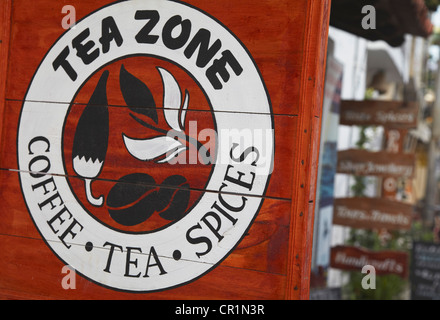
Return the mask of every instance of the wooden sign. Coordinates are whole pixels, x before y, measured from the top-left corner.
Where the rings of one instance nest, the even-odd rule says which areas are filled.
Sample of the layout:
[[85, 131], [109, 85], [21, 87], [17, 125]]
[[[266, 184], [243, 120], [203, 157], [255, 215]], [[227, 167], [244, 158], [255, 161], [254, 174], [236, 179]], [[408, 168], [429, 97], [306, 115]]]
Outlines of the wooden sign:
[[418, 103], [414, 102], [389, 101], [371, 100], [359, 101], [349, 100], [341, 100], [340, 119], [340, 124], [347, 125], [369, 126], [369, 125], [390, 127], [397, 128], [416, 128], [417, 124], [419, 107]]
[[339, 198], [334, 201], [333, 223], [337, 225], [349, 226], [353, 228], [368, 229], [407, 230], [411, 228], [413, 210], [413, 206], [407, 204], [380, 198], [356, 198]]
[[[72, 0], [67, 8], [50, 0], [3, 0], [1, 4], [0, 70], [8, 70], [0, 75], [2, 128], [0, 162], [2, 213], [0, 217], [0, 298], [95, 299], [304, 299], [309, 298], [309, 281], [315, 194], [330, 1], [283, 0], [256, 4], [250, 0], [213, 2], [202, 0], [181, 2], [158, 0], [98, 1]], [[74, 272], [75, 291], [65, 286], [66, 266]]]
[[340, 173], [364, 176], [375, 176], [390, 177], [388, 176], [411, 178], [414, 176], [415, 164], [415, 156], [412, 154], [395, 154], [381, 151], [377, 152], [372, 152], [364, 150], [351, 149], [338, 152], [338, 157], [337, 172]]
[[374, 267], [377, 275], [395, 274], [403, 278], [406, 278], [408, 273], [408, 255], [406, 252], [392, 251], [383, 251], [375, 252], [356, 247], [344, 246], [339, 246], [331, 248], [331, 259], [330, 266], [333, 268], [350, 271], [356, 271], [361, 272], [363, 267], [369, 265]]
[[440, 244], [422, 242], [414, 242], [413, 244], [411, 258], [411, 300], [438, 300], [440, 297], [440, 285], [439, 281], [440, 277]]

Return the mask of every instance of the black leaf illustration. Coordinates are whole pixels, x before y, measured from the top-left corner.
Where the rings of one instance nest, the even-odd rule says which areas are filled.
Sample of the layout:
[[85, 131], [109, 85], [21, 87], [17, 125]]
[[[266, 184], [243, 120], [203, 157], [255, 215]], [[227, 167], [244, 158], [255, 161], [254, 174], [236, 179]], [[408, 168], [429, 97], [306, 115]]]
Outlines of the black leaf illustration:
[[148, 87], [144, 83], [129, 72], [125, 69], [124, 65], [121, 65], [120, 74], [120, 86], [122, 93], [124, 99], [129, 109], [134, 112], [142, 114], [149, 117], [157, 124], [158, 122], [158, 117], [156, 109], [156, 105], [152, 94]]
[[109, 130], [109, 118], [107, 96], [106, 90], [107, 80], [109, 75], [109, 71], [104, 71], [101, 76], [95, 89], [78, 122], [74, 138], [72, 153], [73, 168], [76, 173], [85, 179], [86, 185], [86, 192], [89, 202], [94, 205], [99, 206], [104, 202], [102, 196], [98, 199], [94, 198], [91, 192], [91, 185], [92, 179], [96, 178], [101, 172], [106, 155], [108, 146]]

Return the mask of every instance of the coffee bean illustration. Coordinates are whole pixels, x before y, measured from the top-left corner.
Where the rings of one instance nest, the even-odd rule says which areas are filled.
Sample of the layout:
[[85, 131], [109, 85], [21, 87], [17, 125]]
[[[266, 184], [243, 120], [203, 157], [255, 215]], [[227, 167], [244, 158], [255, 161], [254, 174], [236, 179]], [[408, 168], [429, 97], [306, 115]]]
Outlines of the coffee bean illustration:
[[158, 211], [161, 218], [168, 220], [173, 221], [181, 218], [184, 214], [187, 208], [189, 201], [190, 197], [190, 193], [189, 186], [185, 177], [178, 175], [174, 175], [165, 179], [161, 185], [161, 187], [158, 192], [157, 199], [158, 197], [158, 204], [156, 208]]
[[174, 175], [166, 178], [160, 186], [155, 186], [155, 180], [150, 175], [142, 173], [136, 173], [122, 177], [113, 187], [110, 191], [107, 197], [107, 205], [110, 216], [118, 223], [125, 226], [133, 226], [143, 222], [150, 218], [156, 211], [162, 219], [173, 221], [182, 217], [187, 209], [190, 197], [189, 185], [184, 177], [179, 175]]
[[155, 203], [157, 203], [157, 188], [155, 185], [155, 181], [150, 175], [142, 173], [136, 173], [122, 177], [113, 187], [108, 194], [107, 199], [107, 205], [110, 216], [118, 223], [125, 226], [134, 226], [147, 220], [155, 211]]

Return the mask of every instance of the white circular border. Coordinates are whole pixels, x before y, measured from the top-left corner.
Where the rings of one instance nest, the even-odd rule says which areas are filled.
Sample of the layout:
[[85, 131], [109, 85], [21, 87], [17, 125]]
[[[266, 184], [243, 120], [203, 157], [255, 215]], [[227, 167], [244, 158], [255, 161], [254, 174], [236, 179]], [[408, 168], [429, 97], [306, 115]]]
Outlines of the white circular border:
[[[43, 59], [28, 89], [22, 109], [18, 131], [18, 161], [22, 191], [29, 211], [39, 231], [54, 253], [65, 263], [90, 280], [104, 286], [119, 290], [135, 292], [148, 292], [162, 290], [182, 285], [198, 278], [213, 268], [229, 254], [246, 233], [258, 213], [271, 173], [274, 148], [273, 123], [270, 102], [260, 75], [252, 59], [242, 44], [221, 24], [201, 11], [180, 2], [156, 0], [146, 1], [130, 0], [109, 5], [87, 16], [59, 38]], [[265, 138], [257, 148], [264, 148], [268, 163], [257, 173], [244, 210], [235, 225], [225, 220], [220, 231], [225, 237], [217, 244], [214, 236], [210, 236], [214, 246], [208, 254], [200, 258], [195, 253], [206, 250], [206, 244], [185, 245], [187, 230], [198, 223], [218, 198], [217, 192], [205, 192], [196, 206], [180, 221], [162, 230], [146, 234], [130, 234], [116, 231], [106, 227], [91, 217], [77, 201], [69, 186], [63, 164], [62, 138], [64, 121], [69, 109], [69, 105], [79, 88], [94, 72], [115, 59], [136, 54], [154, 55], [173, 61], [187, 70], [197, 79], [209, 98], [215, 112], [219, 138], [217, 159], [227, 159], [233, 142], [240, 142], [222, 139], [221, 129], [244, 130], [269, 130], [270, 136]], [[192, 21], [192, 34], [201, 28], [207, 28], [211, 33], [211, 39], [222, 39], [221, 51], [229, 49], [244, 69], [240, 76], [233, 75], [221, 90], [215, 90], [206, 78], [204, 69], [195, 66], [196, 53], [191, 59], [187, 59], [180, 50], [171, 50], [163, 45], [160, 37], [156, 44], [138, 44], [134, 37], [145, 24], [145, 20], [133, 20], [136, 10], [157, 10], [160, 14], [160, 21], [154, 30], [161, 30], [164, 23], [172, 16], [179, 15]], [[84, 228], [70, 243], [71, 247], [67, 249], [50, 228], [47, 222], [56, 212], [48, 207], [39, 208], [42, 197], [32, 189], [32, 185], [42, 180], [35, 179], [28, 172], [28, 165], [34, 155], [29, 154], [28, 145], [32, 138], [42, 136], [49, 139], [51, 146], [48, 156], [52, 165], [50, 170], [58, 191], [66, 207]], [[112, 42], [109, 52], [101, 55], [89, 65], [82, 64], [80, 59], [74, 59], [74, 52], [71, 46], [72, 39], [88, 27], [91, 32], [89, 39], [99, 45], [101, 21], [108, 16], [113, 17], [125, 41], [119, 48]], [[138, 247], [142, 249], [142, 254], [132, 251], [132, 260], [138, 259], [138, 267], [134, 273], [143, 272], [140, 278], [124, 277], [125, 255], [115, 250], [110, 272], [104, 272], [110, 248], [102, 246], [106, 241], [125, 247]], [[234, 165], [234, 170], [248, 171], [249, 165], [238, 166], [236, 162], [226, 163], [216, 163], [206, 190], [220, 190], [229, 164]], [[57, 56], [67, 45], [70, 49], [70, 62], [79, 75], [74, 84], [62, 68], [55, 72], [51, 64]], [[143, 276], [151, 245], [155, 248], [167, 273], [161, 276], [151, 271], [149, 278]], [[172, 258], [173, 250], [179, 250], [183, 256], [178, 262]], [[228, 195], [224, 198], [234, 199], [235, 203], [240, 203], [241, 195]], [[88, 241], [94, 244], [93, 251], [87, 252], [84, 246]], [[245, 192], [242, 187], [227, 190], [239, 194]]]

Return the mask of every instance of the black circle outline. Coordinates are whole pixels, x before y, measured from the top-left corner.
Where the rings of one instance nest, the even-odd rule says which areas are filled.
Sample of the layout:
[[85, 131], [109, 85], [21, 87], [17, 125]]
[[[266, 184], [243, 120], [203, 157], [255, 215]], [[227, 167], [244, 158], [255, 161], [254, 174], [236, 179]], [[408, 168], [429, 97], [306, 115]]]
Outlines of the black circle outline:
[[[114, 287], [104, 284], [86, 276], [80, 272], [76, 271], [77, 274], [97, 285], [114, 291], [129, 293], [142, 294], [158, 292], [161, 292], [184, 286], [195, 281], [204, 276], [213, 270], [225, 260], [235, 249], [243, 239], [253, 224], [264, 202], [264, 198], [263, 196], [267, 191], [272, 174], [272, 170], [267, 177], [265, 189], [261, 198], [261, 202], [246, 230], [243, 232], [242, 236], [232, 248], [215, 264], [210, 268], [198, 276], [193, 278], [190, 280], [166, 288], [151, 290], [131, 290]], [[235, 38], [248, 55], [249, 59], [253, 62], [255, 68], [260, 77], [261, 82], [265, 91], [269, 106], [272, 128], [274, 131], [274, 120], [273, 109], [268, 90], [263, 79], [260, 71], [255, 61], [248, 50], [237, 36], [233, 33], [222, 23], [217, 19], [204, 11], [190, 4], [177, 0], [166, 0], [168, 1], [189, 7], [205, 15], [214, 21], [230, 33], [231, 36]], [[26, 97], [33, 81], [41, 65], [46, 58], [48, 54], [58, 42], [70, 30], [65, 30], [60, 36], [52, 45], [45, 54], [32, 77], [29, 85], [24, 97], [17, 128], [17, 133], [19, 132], [24, 104], [26, 103]], [[57, 258], [65, 264], [66, 263], [49, 244], [37, 226], [28, 205], [23, 191], [21, 175], [19, 174], [20, 187], [26, 207], [33, 222], [42, 239]], [[91, 12], [79, 20], [78, 20], [76, 24], [97, 12], [107, 7], [130, 0], [118, 0], [101, 7]], [[272, 159], [274, 159], [276, 146], [275, 135], [273, 135], [273, 142], [272, 140], [273, 150]], [[20, 172], [18, 149], [17, 147], [17, 164]], [[16, 145], [18, 146], [18, 133]]]

